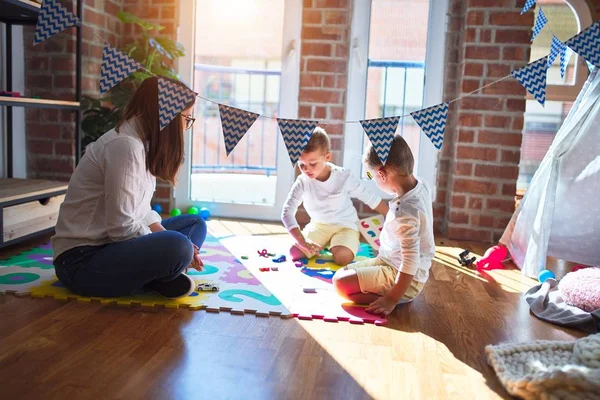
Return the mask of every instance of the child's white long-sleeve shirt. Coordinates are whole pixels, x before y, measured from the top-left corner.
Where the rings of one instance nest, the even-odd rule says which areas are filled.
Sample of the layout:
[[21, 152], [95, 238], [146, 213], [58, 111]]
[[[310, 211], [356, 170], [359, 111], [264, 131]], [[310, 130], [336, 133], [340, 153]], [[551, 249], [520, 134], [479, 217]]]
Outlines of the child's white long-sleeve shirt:
[[424, 181], [418, 180], [417, 186], [402, 196], [395, 198], [389, 202], [389, 208], [380, 237], [379, 257], [388, 264], [407, 274], [414, 275], [414, 279], [419, 282], [427, 282], [431, 265], [435, 252], [435, 244], [433, 230], [433, 216], [431, 192]]
[[364, 187], [358, 178], [352, 175], [350, 171], [330, 163], [327, 163], [331, 169], [331, 175], [325, 182], [309, 178], [303, 174], [298, 176], [284, 204], [282, 212], [282, 222], [288, 231], [299, 226], [295, 217], [298, 207], [303, 204], [312, 221], [342, 226], [358, 230], [358, 214], [352, 203], [352, 198], [357, 198], [373, 209], [380, 203], [381, 198]]

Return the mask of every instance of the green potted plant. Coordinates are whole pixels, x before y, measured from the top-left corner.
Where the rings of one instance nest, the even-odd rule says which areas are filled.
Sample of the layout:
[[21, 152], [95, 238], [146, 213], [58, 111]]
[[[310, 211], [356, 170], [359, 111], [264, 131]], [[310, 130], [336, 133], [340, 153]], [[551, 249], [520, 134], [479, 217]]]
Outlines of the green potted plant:
[[128, 12], [120, 11], [117, 16], [122, 23], [129, 25], [135, 25], [140, 33], [137, 38], [120, 49], [124, 53], [144, 66], [145, 70], [136, 71], [110, 90], [104, 97], [96, 98], [89, 96], [83, 96], [82, 101], [82, 148], [96, 140], [103, 134], [114, 127], [121, 117], [123, 108], [142, 81], [154, 74], [179, 79], [177, 74], [173, 68], [174, 62], [179, 58], [185, 55], [182, 45], [166, 36], [154, 35], [165, 28], [161, 25], [145, 21]]

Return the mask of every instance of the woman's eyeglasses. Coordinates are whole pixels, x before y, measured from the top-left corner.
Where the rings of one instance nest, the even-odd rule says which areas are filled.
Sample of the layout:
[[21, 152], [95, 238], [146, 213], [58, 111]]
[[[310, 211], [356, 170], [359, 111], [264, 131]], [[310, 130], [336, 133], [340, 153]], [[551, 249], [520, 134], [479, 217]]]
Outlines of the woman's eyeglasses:
[[185, 120], [185, 130], [187, 130], [191, 129], [195, 121], [195, 118], [185, 115], [182, 114], [182, 116]]

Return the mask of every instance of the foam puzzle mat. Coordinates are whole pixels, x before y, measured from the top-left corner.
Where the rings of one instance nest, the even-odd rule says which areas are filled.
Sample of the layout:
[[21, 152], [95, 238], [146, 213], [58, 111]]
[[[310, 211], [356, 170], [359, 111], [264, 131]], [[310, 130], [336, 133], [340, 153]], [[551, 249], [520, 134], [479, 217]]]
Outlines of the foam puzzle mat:
[[[261, 281], [263, 285], [277, 297], [296, 318], [303, 320], [310, 320], [319, 319], [329, 322], [336, 322], [345, 321], [355, 324], [371, 323], [384, 326], [388, 319], [365, 312], [366, 306], [357, 305], [339, 296], [332, 285], [332, 277], [340, 267], [333, 262], [331, 254], [327, 252], [308, 260], [302, 259], [302, 267], [296, 267], [294, 262], [288, 260], [282, 263], [274, 263], [273, 258], [260, 256], [258, 252], [264, 250], [272, 254], [286, 254], [291, 244], [289, 238], [265, 236], [238, 236], [220, 239], [223, 245], [242, 261], [248, 270]], [[362, 244], [355, 260], [375, 257], [372, 247], [367, 244]], [[304, 289], [315, 289], [315, 293], [305, 293]], [[277, 267], [275, 272], [270, 267]], [[268, 271], [260, 271], [268, 268]]]
[[198, 291], [185, 298], [174, 300], [165, 299], [157, 295], [149, 294], [115, 298], [102, 298], [78, 296], [69, 291], [57, 280], [52, 262], [52, 250], [49, 244], [32, 249], [5, 260], [0, 260], [0, 294], [12, 293], [19, 296], [50, 297], [60, 300], [75, 300], [81, 302], [97, 302], [105, 304], [115, 303], [124, 306], [132, 306], [178, 308], [187, 308], [191, 310], [203, 309], [209, 312], [218, 312], [223, 311], [235, 314], [255, 314], [259, 316], [278, 316], [282, 318], [288, 318], [293, 316], [272, 293], [214, 237], [208, 235], [201, 251], [205, 267], [203, 271], [188, 270], [188, 274], [198, 283], [211, 282], [218, 283], [220, 290], [216, 292], [206, 292]]

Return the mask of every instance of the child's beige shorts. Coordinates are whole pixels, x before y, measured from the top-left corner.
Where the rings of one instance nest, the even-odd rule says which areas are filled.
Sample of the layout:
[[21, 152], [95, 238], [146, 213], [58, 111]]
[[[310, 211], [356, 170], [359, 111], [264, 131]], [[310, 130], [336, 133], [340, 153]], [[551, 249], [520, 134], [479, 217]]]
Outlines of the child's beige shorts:
[[[349, 265], [345, 268], [356, 270], [360, 288], [363, 293], [373, 293], [383, 296], [391, 290], [395, 283], [396, 276], [399, 272], [396, 268], [385, 263], [384, 261], [376, 258], [360, 261]], [[402, 303], [411, 301], [422, 291], [424, 284], [413, 279], [403, 298], [399, 301]]]
[[[305, 238], [322, 247], [326, 247], [329, 244], [330, 249], [336, 246], [343, 246], [351, 250], [356, 257], [360, 245], [359, 232], [353, 229], [341, 226], [318, 222], [310, 222], [304, 229], [302, 233]], [[309, 257], [313, 255], [304, 254]]]

